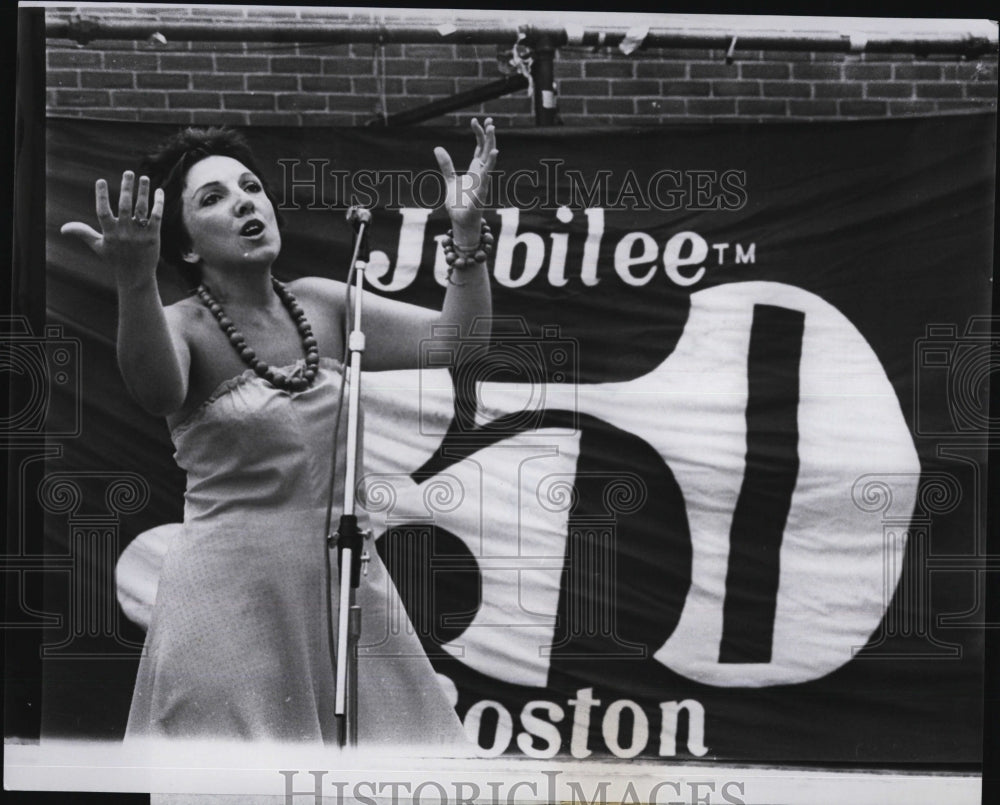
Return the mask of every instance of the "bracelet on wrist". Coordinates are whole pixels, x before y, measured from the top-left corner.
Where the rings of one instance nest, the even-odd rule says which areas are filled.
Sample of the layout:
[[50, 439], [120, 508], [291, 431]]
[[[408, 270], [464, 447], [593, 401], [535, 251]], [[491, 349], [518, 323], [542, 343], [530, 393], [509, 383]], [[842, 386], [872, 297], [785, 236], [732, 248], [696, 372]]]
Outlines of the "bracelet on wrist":
[[446, 236], [441, 240], [447, 266], [447, 278], [449, 283], [455, 285], [465, 284], [454, 282], [453, 275], [455, 270], [462, 270], [477, 264], [485, 264], [492, 250], [495, 241], [492, 230], [484, 219], [481, 223], [480, 238], [478, 244], [471, 247], [459, 247], [454, 243], [453, 229], [448, 229]]

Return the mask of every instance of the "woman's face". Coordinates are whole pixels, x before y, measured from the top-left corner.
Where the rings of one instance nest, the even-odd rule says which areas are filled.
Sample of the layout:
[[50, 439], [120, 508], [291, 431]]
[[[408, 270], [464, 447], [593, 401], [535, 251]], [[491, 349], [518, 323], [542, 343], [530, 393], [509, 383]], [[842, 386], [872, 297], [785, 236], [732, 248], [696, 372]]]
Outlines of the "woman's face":
[[182, 220], [190, 241], [190, 248], [184, 259], [194, 263], [201, 261], [208, 266], [244, 265], [249, 262], [270, 264], [280, 253], [281, 240], [273, 207], [259, 179], [241, 161], [225, 156], [213, 155], [199, 161], [189, 169], [182, 194]]

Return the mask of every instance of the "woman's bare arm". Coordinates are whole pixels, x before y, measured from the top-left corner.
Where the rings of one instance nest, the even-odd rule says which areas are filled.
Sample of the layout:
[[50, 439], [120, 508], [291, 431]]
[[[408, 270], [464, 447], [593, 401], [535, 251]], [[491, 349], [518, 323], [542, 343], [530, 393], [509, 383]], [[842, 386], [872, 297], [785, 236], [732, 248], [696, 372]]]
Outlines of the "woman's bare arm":
[[163, 191], [156, 190], [153, 205], [149, 210], [149, 180], [145, 176], [140, 178], [133, 211], [134, 174], [127, 170], [123, 176], [117, 217], [112, 213], [107, 182], [101, 178], [95, 184], [96, 210], [101, 233], [81, 221], [62, 226], [62, 234], [78, 237], [114, 271], [118, 295], [117, 357], [126, 387], [143, 408], [153, 414], [165, 415], [180, 408], [187, 395], [190, 358], [180, 310], [164, 310], [160, 299], [155, 277], [160, 248], [160, 228], [163, 211]]

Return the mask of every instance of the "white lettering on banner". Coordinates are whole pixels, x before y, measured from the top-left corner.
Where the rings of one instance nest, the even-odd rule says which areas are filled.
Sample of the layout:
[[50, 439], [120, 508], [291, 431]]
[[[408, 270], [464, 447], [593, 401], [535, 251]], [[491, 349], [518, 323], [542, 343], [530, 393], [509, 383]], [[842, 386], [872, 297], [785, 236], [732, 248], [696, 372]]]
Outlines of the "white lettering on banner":
[[431, 211], [427, 209], [403, 208], [401, 212], [403, 218], [400, 233], [395, 270], [390, 281], [384, 281], [391, 269], [389, 257], [385, 252], [374, 250], [370, 251], [369, 262], [364, 279], [377, 289], [391, 292], [403, 290], [411, 285], [421, 264], [424, 235], [427, 221]]
[[[524, 729], [517, 737], [517, 745], [526, 756], [534, 758], [552, 758], [558, 753], [561, 743], [561, 734], [555, 725], [564, 719], [564, 710], [556, 703], [542, 700], [528, 701], [521, 710], [520, 719]], [[535, 748], [532, 738], [538, 738], [545, 744], [540, 748]], [[545, 720], [535, 715], [536, 711], [544, 711], [549, 720]]]
[[[494, 274], [498, 282], [507, 287], [514, 288], [521, 287], [531, 282], [539, 272], [545, 260], [546, 250], [544, 240], [539, 234], [531, 232], [518, 232], [520, 212], [517, 208], [506, 208], [498, 210], [501, 221], [500, 231], [497, 237], [494, 264]], [[523, 270], [518, 277], [512, 276], [514, 252], [517, 246], [523, 246], [526, 251]]]
[[[669, 467], [683, 493], [692, 541], [691, 585], [676, 628], [654, 655], [656, 660], [685, 677], [710, 685], [748, 687], [800, 683], [819, 678], [846, 664], [880, 624], [899, 578], [905, 534], [886, 544], [880, 513], [863, 511], [852, 503], [852, 487], [860, 476], [876, 472], [894, 475], [893, 498], [903, 510], [912, 510], [921, 466], [895, 392], [872, 348], [849, 320], [818, 296], [792, 286], [767, 281], [725, 284], [693, 293], [689, 318], [674, 352], [650, 374], [629, 381], [578, 386], [574, 396], [576, 410], [640, 437], [655, 449]], [[538, 505], [536, 491], [547, 473], [575, 466], [579, 436], [553, 433], [542, 442], [560, 457], [529, 461], [539, 472], [522, 472], [502, 445], [527, 447], [533, 434], [521, 434], [477, 453], [448, 469], [465, 480], [467, 495], [463, 505], [437, 519], [466, 542], [477, 557], [485, 557], [482, 611], [450, 649], [457, 659], [483, 673], [517, 684], [546, 685], [552, 627], [541, 622], [556, 615], [560, 570], [566, 543], [566, 517]], [[799, 311], [804, 315], [797, 415], [799, 465], [781, 543], [771, 657], [767, 662], [720, 662], [731, 526], [746, 468], [749, 337], [756, 304]], [[520, 411], [524, 391], [488, 381], [482, 385], [480, 422]], [[373, 454], [382, 453], [383, 467], [416, 468], [423, 462], [400, 454], [399, 421], [380, 427], [372, 416], [366, 434], [393, 433]], [[557, 385], [546, 386], [546, 405], [559, 396]], [[544, 569], [526, 560], [532, 554], [546, 558]], [[382, 402], [368, 407], [377, 416]]]
[[[499, 208], [500, 226], [493, 263], [494, 277], [499, 284], [511, 288], [523, 287], [542, 278], [552, 287], [563, 287], [576, 278], [565, 275], [571, 232], [550, 232], [551, 247], [547, 248], [545, 239], [537, 232], [519, 231], [521, 211], [517, 207]], [[417, 277], [430, 212], [426, 208], [400, 208], [402, 219], [395, 271], [388, 254], [377, 250], [371, 252], [366, 279], [372, 287], [389, 292], [399, 292], [409, 287]], [[711, 248], [717, 251], [717, 265], [723, 266], [725, 254], [732, 246], [735, 265], [755, 263], [757, 244], [723, 243], [711, 244], [695, 231], [683, 231], [673, 235], [663, 244], [662, 261], [668, 280], [682, 287], [694, 286], [703, 279], [706, 270], [703, 265]], [[661, 255], [660, 246], [648, 232], [625, 232], [614, 246], [612, 267], [622, 281], [631, 286], [645, 286], [657, 276], [656, 264]], [[588, 207], [584, 212], [587, 223], [579, 281], [591, 288], [599, 283], [598, 264], [605, 228], [605, 209]], [[447, 266], [442, 245], [445, 234], [433, 235], [436, 246], [433, 273], [436, 282], [443, 286], [447, 284]], [[569, 224], [575, 215], [566, 207], [558, 207], [555, 218], [562, 224]], [[520, 246], [523, 251], [523, 265], [515, 275], [515, 257]]]
[[[618, 758], [629, 759], [640, 755], [650, 745], [650, 720], [638, 703], [627, 699], [611, 701], [600, 717], [601, 733], [605, 748]], [[556, 725], [565, 719], [565, 709], [555, 701], [533, 700], [524, 704], [519, 715], [522, 731], [518, 732], [515, 740], [518, 747], [528, 757], [543, 759], [554, 757], [560, 751], [562, 738]], [[489, 757], [498, 756], [508, 749], [515, 730], [514, 717], [502, 703], [492, 700], [481, 700], [472, 705], [466, 713], [463, 724], [467, 736], [475, 744], [480, 745], [480, 754]], [[692, 699], [659, 702], [660, 724], [658, 755], [662, 757], [676, 757], [679, 719], [682, 712], [687, 714], [687, 753], [700, 758], [709, 752], [704, 743], [705, 711], [700, 702]], [[593, 697], [593, 688], [583, 688], [576, 691], [576, 697], [565, 702], [573, 712], [572, 729], [569, 748], [571, 756], [577, 759], [587, 758], [593, 754], [589, 739], [591, 720], [598, 717], [592, 712], [603, 703]], [[622, 713], [629, 711], [633, 725], [628, 745], [622, 745]], [[496, 728], [491, 732], [483, 729], [483, 719], [488, 710], [496, 713]], [[533, 738], [540, 738], [544, 746], [535, 748]], [[537, 717], [537, 712], [543, 712], [547, 718]]]
[[[676, 284], [683, 287], [695, 285], [701, 280], [705, 273], [705, 269], [702, 265], [690, 276], [684, 274], [679, 269], [685, 266], [698, 265], [706, 259], [708, 252], [708, 243], [697, 233], [687, 231], [676, 234], [669, 239], [664, 249], [663, 260], [667, 276]], [[690, 245], [690, 253], [686, 256], [681, 256], [686, 245]]]

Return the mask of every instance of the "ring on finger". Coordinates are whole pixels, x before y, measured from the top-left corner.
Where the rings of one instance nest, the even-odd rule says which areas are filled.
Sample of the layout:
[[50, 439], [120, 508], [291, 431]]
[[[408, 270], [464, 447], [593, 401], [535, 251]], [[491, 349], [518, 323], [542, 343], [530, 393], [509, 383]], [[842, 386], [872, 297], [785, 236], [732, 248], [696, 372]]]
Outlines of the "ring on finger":
[[133, 221], [137, 227], [147, 227], [149, 223], [149, 218], [139, 218], [133, 217]]

